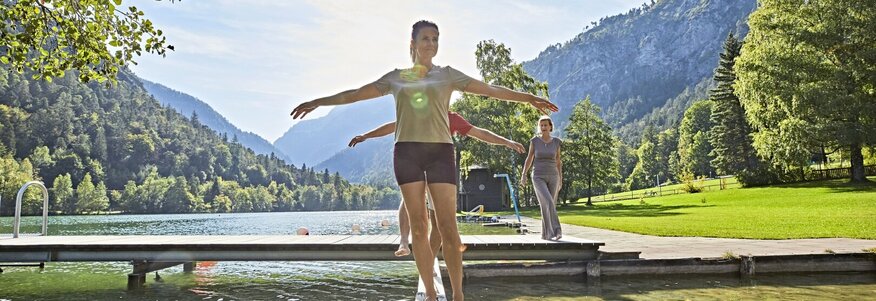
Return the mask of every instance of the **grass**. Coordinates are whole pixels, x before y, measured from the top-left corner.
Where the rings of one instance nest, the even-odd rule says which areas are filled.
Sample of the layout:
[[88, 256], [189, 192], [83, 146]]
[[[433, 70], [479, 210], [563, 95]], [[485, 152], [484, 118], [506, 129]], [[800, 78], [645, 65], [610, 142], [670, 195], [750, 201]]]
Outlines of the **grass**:
[[724, 259], [737, 259], [740, 257], [731, 251], [725, 251], [725, 252], [721, 257]]
[[[597, 203], [590, 208], [581, 203], [559, 207], [558, 212], [562, 223], [659, 236], [693, 236], [731, 238], [782, 239], [843, 237], [847, 238], [876, 239], [876, 183], [848, 184], [846, 180], [825, 181], [789, 184], [754, 188], [732, 189], [647, 198], [645, 203], [637, 199], [623, 201]], [[521, 212], [526, 216], [541, 218], [537, 208], [527, 208]], [[870, 177], [870, 181], [876, 181], [876, 177]]]
[[[609, 194], [593, 197], [592, 200], [596, 202], [619, 200], [638, 198], [643, 197], [648, 198], [659, 195], [671, 195], [684, 193], [683, 187], [685, 183], [679, 183], [663, 186], [659, 188], [655, 187], [623, 192]], [[703, 191], [710, 191], [719, 190], [722, 180], [720, 179], [711, 179], [707, 180], [698, 180], [694, 182], [696, 186], [704, 188]], [[730, 189], [741, 188], [741, 184], [737, 181], [735, 177], [722, 179], [726, 189]], [[587, 201], [586, 199], [582, 199], [581, 202]]]

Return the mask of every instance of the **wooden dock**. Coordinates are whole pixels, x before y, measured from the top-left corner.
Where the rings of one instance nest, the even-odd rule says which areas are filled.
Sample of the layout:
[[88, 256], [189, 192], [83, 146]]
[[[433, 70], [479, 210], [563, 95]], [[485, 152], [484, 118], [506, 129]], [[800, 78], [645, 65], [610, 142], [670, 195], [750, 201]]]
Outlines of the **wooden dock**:
[[[162, 261], [334, 261], [411, 260], [411, 257], [396, 257], [392, 254], [398, 247], [399, 235], [325, 235], [303, 236], [267, 235], [242, 235], [238, 236], [216, 235], [190, 236], [163, 235], [159, 236], [36, 236], [16, 238], [0, 238], [0, 262], [51, 262], [74, 261], [129, 261], [133, 260]], [[467, 260], [587, 260], [596, 258], [598, 249], [604, 243], [566, 236], [561, 242], [545, 241], [534, 235], [462, 235], [461, 240], [468, 247], [463, 257]]]
[[[27, 236], [18, 238], [0, 237], [0, 263], [89, 262], [122, 261], [132, 262], [133, 271], [128, 277], [128, 287], [133, 290], [142, 286], [148, 273], [183, 263], [184, 270], [191, 271], [197, 261], [411, 261], [413, 256], [397, 257], [392, 254], [398, 247], [399, 235], [319, 235], [309, 236], [267, 235], [212, 235], [192, 236], [162, 235], [158, 236]], [[565, 236], [562, 241], [545, 241], [534, 235], [462, 235], [461, 240], [468, 248], [464, 255], [464, 260], [525, 260], [576, 261], [597, 259], [598, 249], [604, 243]]]

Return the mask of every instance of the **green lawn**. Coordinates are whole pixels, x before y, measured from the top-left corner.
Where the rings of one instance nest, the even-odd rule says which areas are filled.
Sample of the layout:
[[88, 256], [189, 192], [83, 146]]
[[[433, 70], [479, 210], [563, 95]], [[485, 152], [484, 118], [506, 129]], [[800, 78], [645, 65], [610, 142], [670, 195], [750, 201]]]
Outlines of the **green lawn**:
[[[660, 195], [671, 195], [685, 193], [683, 189], [684, 183], [672, 184], [660, 187], [661, 188], [653, 187], [636, 190], [596, 196], [591, 199], [595, 202], [631, 199], [637, 199], [643, 197], [647, 198]], [[698, 180], [694, 181], [695, 186], [702, 188], [704, 192], [719, 190], [722, 184], [727, 189], [741, 188], [741, 184], [737, 181], [735, 177], [720, 179]], [[586, 202], [586, 199], [581, 200]]]
[[[563, 223], [660, 236], [689, 236], [770, 239], [842, 237], [851, 238], [876, 239], [876, 183], [857, 185], [846, 184], [846, 180], [825, 181], [791, 184], [754, 188], [730, 189], [691, 194], [684, 194], [614, 202], [600, 202], [591, 208], [578, 204], [559, 207], [560, 219]], [[521, 213], [531, 217], [540, 218], [538, 208], [528, 208]], [[870, 177], [870, 181], [876, 181], [876, 177]]]

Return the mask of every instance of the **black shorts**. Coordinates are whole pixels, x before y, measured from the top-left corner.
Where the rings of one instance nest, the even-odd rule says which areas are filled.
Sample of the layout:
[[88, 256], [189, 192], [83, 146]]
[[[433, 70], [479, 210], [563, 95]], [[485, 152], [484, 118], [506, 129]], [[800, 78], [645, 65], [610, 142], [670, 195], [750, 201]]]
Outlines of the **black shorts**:
[[457, 185], [457, 172], [454, 148], [453, 144], [449, 143], [402, 142], [397, 142], [394, 147], [394, 167], [395, 175], [398, 185], [422, 181], [426, 181], [431, 184], [434, 183], [446, 183]]

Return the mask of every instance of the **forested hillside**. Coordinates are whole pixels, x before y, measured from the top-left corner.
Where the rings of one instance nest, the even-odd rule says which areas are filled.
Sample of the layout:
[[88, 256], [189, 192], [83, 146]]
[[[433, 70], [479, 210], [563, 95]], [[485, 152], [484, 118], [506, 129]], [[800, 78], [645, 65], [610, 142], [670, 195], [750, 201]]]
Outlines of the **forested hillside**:
[[281, 151], [277, 149], [268, 141], [254, 133], [242, 131], [220, 114], [214, 110], [211, 106], [197, 98], [182, 92], [172, 89], [161, 84], [153, 82], [140, 78], [144, 88], [162, 104], [171, 107], [181, 114], [188, 117], [195, 115], [201, 123], [209, 127], [218, 133], [227, 135], [230, 137], [236, 137], [238, 142], [254, 151], [258, 154], [268, 155], [272, 154], [288, 162], [290, 162], [288, 157]]
[[[74, 73], [49, 81], [32, 79], [29, 73], [20, 74], [2, 67], [0, 73], [0, 192], [3, 198], [2, 214], [10, 213], [18, 187], [29, 179], [42, 179], [51, 190], [51, 211], [68, 214], [101, 211], [116, 211], [142, 213], [282, 211], [297, 210], [352, 210], [396, 207], [399, 199], [397, 192], [390, 189], [376, 190], [368, 186], [352, 185], [336, 173], [289, 165], [276, 156], [258, 155], [226, 135], [219, 135], [195, 117], [191, 119], [163, 106], [148, 94], [134, 75], [126, 71], [120, 73], [118, 83], [111, 87], [99, 83], [81, 84]], [[41, 205], [34, 194], [27, 197], [25, 211], [36, 212]]]

